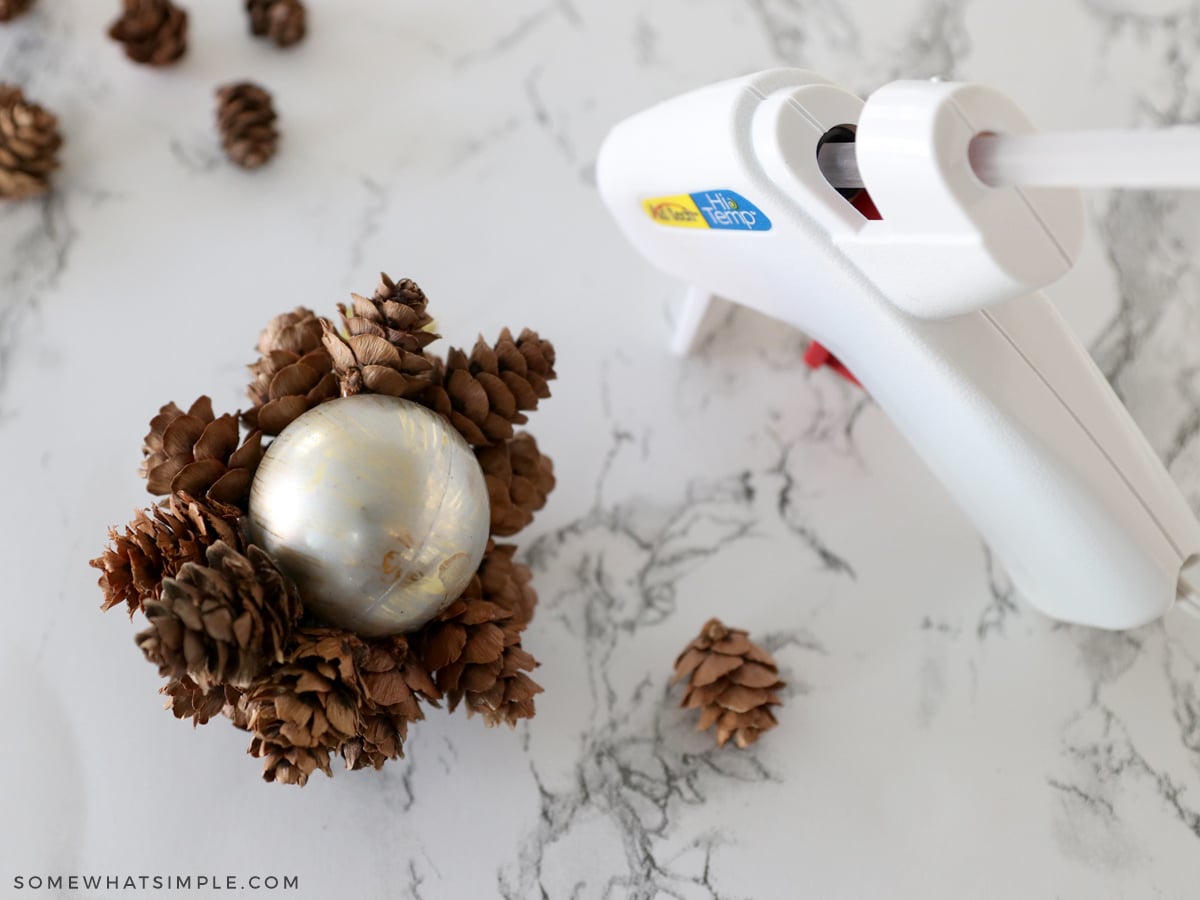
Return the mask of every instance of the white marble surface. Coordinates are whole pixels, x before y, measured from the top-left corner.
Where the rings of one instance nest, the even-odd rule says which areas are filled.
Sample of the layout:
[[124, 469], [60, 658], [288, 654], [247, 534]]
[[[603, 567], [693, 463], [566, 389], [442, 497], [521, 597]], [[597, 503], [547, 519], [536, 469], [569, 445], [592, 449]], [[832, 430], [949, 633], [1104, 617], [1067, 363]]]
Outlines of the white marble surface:
[[[1116, 635], [1049, 623], [1014, 595], [975, 534], [890, 425], [860, 392], [799, 362], [805, 337], [742, 311], [698, 355], [680, 362], [665, 350], [681, 289], [643, 264], [607, 220], [591, 181], [596, 146], [612, 122], [658, 99], [713, 80], [779, 64], [805, 65], [865, 92], [896, 76], [969, 77], [1005, 88], [1046, 128], [1164, 123], [1200, 117], [1200, 2], [1185, 0], [537, 0], [461, 3], [312, 0], [311, 39], [287, 54], [245, 37], [238, 2], [193, 2], [192, 52], [181, 67], [160, 73], [132, 67], [102, 35], [115, 2], [39, 0], [34, 14], [0, 30], [0, 73], [61, 113], [67, 140], [58, 191], [48, 199], [0, 208], [0, 547], [5, 701], [0, 766], [0, 895], [13, 893], [13, 877], [49, 873], [298, 874], [303, 897], [473, 898], [1188, 898], [1200, 892], [1200, 626], [1183, 620]], [[221, 407], [237, 407], [258, 327], [299, 302], [327, 312], [351, 290], [369, 289], [380, 267], [426, 287], [448, 344], [531, 324], [558, 344], [560, 381], [532, 427], [557, 464], [561, 486], [522, 541], [544, 601], [526, 643], [542, 661], [538, 718], [512, 732], [436, 713], [412, 732], [407, 761], [294, 789], [262, 783], [243, 734], [218, 722], [194, 731], [160, 709], [155, 672], [141, 660], [119, 611], [102, 617], [89, 559], [103, 547], [105, 529], [147, 501], [135, 473], [145, 423], [161, 403], [210, 392]], [[1092, 195], [1090, 246], [1078, 270], [1054, 292], [1191, 499], [1200, 507], [1200, 195]], [[775, 651], [790, 685], [780, 727], [750, 752], [712, 749], [667, 686], [673, 656], [713, 613], [750, 630]], [[221, 161], [210, 125], [214, 85], [246, 75], [275, 91], [286, 139], [276, 163], [251, 176]]]

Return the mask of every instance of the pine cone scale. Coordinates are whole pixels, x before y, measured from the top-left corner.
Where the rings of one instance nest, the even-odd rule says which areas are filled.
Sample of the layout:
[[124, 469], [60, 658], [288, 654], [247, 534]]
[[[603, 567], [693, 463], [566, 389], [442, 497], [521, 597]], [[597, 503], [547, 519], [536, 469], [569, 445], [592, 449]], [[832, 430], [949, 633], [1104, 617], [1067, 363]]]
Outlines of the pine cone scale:
[[248, 498], [253, 481], [253, 473], [246, 468], [227, 469], [213, 481], [207, 492], [209, 497], [216, 501], [232, 505], [240, 505]]

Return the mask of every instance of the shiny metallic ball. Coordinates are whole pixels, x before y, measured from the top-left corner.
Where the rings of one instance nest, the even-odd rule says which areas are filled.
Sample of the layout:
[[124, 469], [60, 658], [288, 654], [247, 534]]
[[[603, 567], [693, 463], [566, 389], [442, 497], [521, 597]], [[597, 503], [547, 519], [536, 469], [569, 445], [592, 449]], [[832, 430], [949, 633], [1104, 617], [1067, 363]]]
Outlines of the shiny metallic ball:
[[297, 584], [306, 609], [327, 623], [370, 637], [410, 631], [432, 619], [466, 588], [481, 561], [490, 531], [490, 501], [481, 468], [463, 437], [440, 416], [412, 402], [381, 395], [360, 395], [319, 404], [289, 425], [269, 447], [252, 482], [248, 533]]

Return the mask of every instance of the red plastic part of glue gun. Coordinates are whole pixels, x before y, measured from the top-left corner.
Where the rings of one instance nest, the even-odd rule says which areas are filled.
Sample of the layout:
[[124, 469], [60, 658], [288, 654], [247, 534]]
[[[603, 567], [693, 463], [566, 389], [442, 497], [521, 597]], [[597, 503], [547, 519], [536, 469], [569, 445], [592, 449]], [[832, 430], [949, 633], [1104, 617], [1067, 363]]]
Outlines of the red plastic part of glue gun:
[[[825, 347], [815, 340], [810, 343], [803, 357], [804, 361], [810, 368], [817, 369], [823, 367], [829, 367], [836, 373], [857, 386], [861, 387], [860, 383], [850, 371]], [[850, 201], [853, 206], [868, 219], [879, 220], [881, 216], [870, 197], [865, 190], [860, 190]]]

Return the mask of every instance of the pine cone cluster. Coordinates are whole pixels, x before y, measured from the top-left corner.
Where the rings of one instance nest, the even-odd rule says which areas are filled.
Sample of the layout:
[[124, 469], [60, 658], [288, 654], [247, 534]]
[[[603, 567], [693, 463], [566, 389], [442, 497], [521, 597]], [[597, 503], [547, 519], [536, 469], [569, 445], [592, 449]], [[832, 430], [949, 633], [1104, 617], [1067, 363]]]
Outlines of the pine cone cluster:
[[446, 416], [475, 446], [492, 501], [491, 532], [508, 537], [528, 524], [554, 485], [553, 466], [530, 435], [512, 431], [548, 392], [554, 373], [554, 348], [533, 332], [503, 333], [494, 346], [478, 340], [471, 354], [452, 349], [446, 362], [426, 349], [436, 340], [425, 294], [414, 282], [382, 276], [374, 294], [338, 306], [341, 328], [302, 306], [273, 319], [258, 337], [258, 360], [250, 366], [249, 411], [217, 416], [206, 396], [184, 410], [172, 402], [159, 409], [144, 440], [141, 471], [149, 491], [164, 498], [123, 528], [110, 530], [110, 547], [90, 564], [99, 569], [104, 609], [124, 604], [131, 614], [144, 612], [149, 626], [135, 637], [143, 653], [167, 680], [162, 690], [175, 717], [200, 725], [221, 716], [252, 735], [249, 752], [262, 760], [265, 780], [303, 785], [316, 770], [330, 774], [332, 757], [340, 756], [348, 769], [375, 768], [402, 756], [409, 724], [424, 718], [423, 707], [446, 698], [451, 711], [461, 705], [491, 726], [532, 717], [540, 687], [528, 674], [538, 665], [521, 643], [537, 602], [529, 568], [514, 562], [516, 546], [491, 542], [468, 588], [438, 618], [410, 634], [370, 640], [307, 617], [295, 588], [261, 549], [247, 542], [242, 523], [255, 471], [271, 438], [310, 408], [341, 396], [372, 392], [408, 397]]
[[253, 83], [244, 81], [225, 85], [217, 90], [217, 124], [225, 153], [232, 162], [245, 169], [254, 169], [266, 164], [276, 154], [279, 136], [276, 126], [277, 117], [271, 96], [265, 89]]
[[306, 32], [307, 18], [306, 9], [301, 0], [246, 0], [246, 10], [249, 18], [251, 33], [256, 36], [268, 38], [281, 48], [292, 46], [302, 40]]
[[109, 36], [123, 45], [127, 57], [134, 62], [158, 67], [172, 64], [182, 58], [186, 51], [188, 17], [186, 11], [176, 6], [169, 0], [124, 0], [123, 14], [110, 26]]
[[0, 199], [19, 200], [45, 193], [50, 188], [50, 174], [58, 167], [57, 154], [62, 144], [56, 117], [44, 108], [27, 100], [21, 89], [0, 83]]
[[718, 746], [722, 746], [732, 738], [739, 748], [745, 748], [757, 741], [760, 734], [778, 724], [770, 708], [781, 703], [777, 693], [785, 684], [779, 680], [776, 663], [770, 654], [751, 641], [745, 631], [728, 628], [715, 617], [705, 624], [700, 634], [676, 659], [673, 683], [688, 679], [687, 689], [681, 704], [684, 708], [701, 708], [701, 717], [696, 730], [704, 731], [716, 724]]
[[7, 22], [25, 13], [32, 4], [32, 0], [0, 0], [0, 22]]

